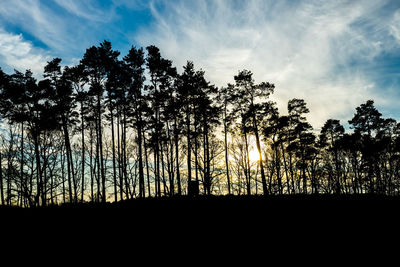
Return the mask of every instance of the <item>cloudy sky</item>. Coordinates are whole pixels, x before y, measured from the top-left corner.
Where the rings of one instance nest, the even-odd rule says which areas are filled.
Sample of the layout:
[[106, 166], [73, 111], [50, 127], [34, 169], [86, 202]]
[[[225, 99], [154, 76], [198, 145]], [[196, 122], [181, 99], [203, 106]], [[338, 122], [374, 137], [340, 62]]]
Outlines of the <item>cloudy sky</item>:
[[222, 86], [233, 81], [233, 77], [239, 70], [248, 69], [252, 71], [257, 82], [266, 81], [274, 83], [277, 87], [273, 97], [277, 102], [281, 112], [285, 112], [287, 101], [292, 98], [304, 98], [312, 112], [307, 116], [315, 128], [319, 128], [327, 118], [338, 118], [344, 123], [351, 118], [357, 106], [372, 98], [383, 115], [400, 120], [400, 1], [370, 0], [349, 1], [243, 0], [55, 0], [0, 0], [0, 68], [10, 73], [14, 68], [20, 70], [31, 69], [39, 78], [45, 63], [53, 57], [61, 57], [66, 65], [77, 64], [87, 48], [104, 40], [110, 41], [124, 55], [132, 45], [138, 46], [157, 45], [165, 58], [171, 59], [180, 71], [187, 60], [193, 60], [196, 67], [205, 70], [207, 78], [215, 85]]

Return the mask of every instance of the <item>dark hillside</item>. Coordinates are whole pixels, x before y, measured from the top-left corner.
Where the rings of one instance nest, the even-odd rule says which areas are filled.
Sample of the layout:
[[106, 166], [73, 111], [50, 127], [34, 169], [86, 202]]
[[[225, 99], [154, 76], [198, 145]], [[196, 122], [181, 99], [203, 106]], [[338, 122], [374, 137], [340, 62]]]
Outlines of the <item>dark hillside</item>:
[[[361, 242], [396, 237], [399, 223], [400, 198], [374, 195], [344, 195], [340, 196], [324, 195], [315, 196], [305, 195], [293, 195], [291, 196], [226, 196], [189, 198], [183, 197], [148, 199], [138, 199], [113, 203], [105, 203], [66, 204], [59, 206], [32, 208], [16, 208], [6, 207], [0, 208], [1, 225], [8, 229], [8, 233], [17, 233], [25, 239], [68, 240], [73, 242], [83, 237], [85, 242], [99, 244], [103, 241], [117, 238], [118, 242], [129, 240], [134, 246], [164, 244], [161, 249], [174, 249], [177, 240], [181, 249], [190, 250], [192, 246], [203, 249], [201, 242], [209, 240], [207, 247], [219, 250], [220, 241], [233, 245], [240, 240], [240, 248], [255, 246], [254, 240], [264, 240], [266, 246], [281, 250], [275, 246], [286, 246], [290, 245], [291, 249], [305, 249], [305, 242], [313, 241], [314, 246], [324, 243], [341, 242], [341, 246], [351, 249], [351, 240]], [[12, 243], [18, 239], [10, 239]]]

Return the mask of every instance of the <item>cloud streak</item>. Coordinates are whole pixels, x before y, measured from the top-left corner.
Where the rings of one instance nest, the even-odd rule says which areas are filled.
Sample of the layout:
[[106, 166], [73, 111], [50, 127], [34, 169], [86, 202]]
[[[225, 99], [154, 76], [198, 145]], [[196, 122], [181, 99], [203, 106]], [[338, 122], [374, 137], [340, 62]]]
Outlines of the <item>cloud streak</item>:
[[310, 120], [318, 129], [327, 118], [349, 119], [355, 107], [368, 99], [375, 99], [378, 104], [383, 105], [390, 103], [390, 96], [385, 98], [379, 95], [373, 74], [367, 72], [363, 66], [373, 64], [375, 59], [383, 53], [393, 53], [398, 47], [392, 44], [391, 40], [399, 37], [398, 25], [399, 11], [386, 14], [384, 18], [380, 11], [385, 10], [388, 1], [336, 1], [332, 2], [320, 1], [202, 1], [177, 1], [172, 5], [164, 1], [152, 1], [151, 9], [156, 21], [151, 28], [137, 34], [136, 38], [140, 44], [145, 45], [153, 43], [160, 46], [166, 57], [173, 59], [180, 66], [184, 65], [186, 60], [193, 60], [197, 66], [203, 68], [211, 81], [220, 87], [232, 81], [237, 71], [244, 68], [252, 70], [257, 81], [269, 81], [275, 83], [277, 88], [273, 98], [277, 101], [281, 111], [285, 111], [287, 101], [291, 98], [304, 98], [311, 109]]
[[66, 31], [65, 28], [66, 26], [62, 19], [55, 14], [49, 7], [36, 0], [29, 0], [23, 1], [19, 0], [9, 1], [6, 0], [8, 4], [1, 5], [0, 10], [0, 14], [4, 21], [7, 21], [18, 26], [18, 27], [23, 28], [27, 32], [34, 36], [44, 44], [51, 48], [60, 50], [67, 44], [62, 36]]
[[100, 22], [104, 22], [106, 20], [110, 18], [110, 17], [107, 11], [105, 10], [100, 9], [95, 6], [92, 0], [83, 1], [73, 0], [55, 0], [55, 1], [58, 5], [66, 10], [70, 13], [78, 17], [80, 17], [90, 21]]
[[5, 0], [5, 4], [0, 5], [0, 25], [12, 26], [16, 26], [19, 32], [27, 33], [40, 43], [39, 45], [55, 54], [64, 57], [68, 62], [68, 57], [76, 57], [83, 52], [90, 45], [94, 45], [93, 41], [98, 42], [102, 41], [106, 32], [115, 16], [115, 9], [113, 5], [107, 6], [101, 6], [98, 1], [90, 0], [85, 1], [69, 0], [56, 0], [53, 2], [49, 2], [38, 0]]
[[[369, 99], [374, 99], [379, 107], [386, 108], [396, 106], [400, 96], [396, 89], [400, 81], [398, 69], [400, 61], [400, 3], [388, 0], [341, 1], [261, 0], [198, 0], [194, 1], [176, 0], [116, 0], [102, 1], [56, 0], [49, 2], [38, 0], [3, 0], [6, 4], [0, 5], [0, 65], [23, 70], [30, 67], [34, 73], [41, 73], [50, 54], [63, 58], [64, 63], [69, 64], [81, 57], [85, 49], [105, 39], [111, 40], [115, 48], [127, 49], [130, 44], [146, 46], [154, 44], [160, 47], [164, 56], [173, 60], [178, 67], [185, 65], [187, 59], [194, 61], [196, 67], [204, 69], [209, 80], [218, 86], [225, 86], [241, 68], [253, 71], [256, 82], [267, 81], [275, 83], [276, 91], [273, 97], [282, 113], [286, 111], [287, 101], [292, 98], [304, 98], [310, 107], [309, 121], [318, 129], [327, 118], [337, 118], [345, 122], [351, 117], [355, 107]], [[397, 63], [390, 60], [395, 57], [399, 59]], [[135, 21], [135, 15], [144, 15]], [[383, 55], [390, 59], [382, 60]], [[136, 28], [130, 23], [136, 23]]]

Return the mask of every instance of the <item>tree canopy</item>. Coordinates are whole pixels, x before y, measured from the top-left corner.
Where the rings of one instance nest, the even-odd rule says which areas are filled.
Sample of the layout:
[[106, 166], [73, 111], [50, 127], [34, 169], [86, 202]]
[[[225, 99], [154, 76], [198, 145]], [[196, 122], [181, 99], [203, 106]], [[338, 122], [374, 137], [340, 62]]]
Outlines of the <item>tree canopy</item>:
[[60, 58], [51, 59], [44, 68], [42, 80], [37, 81], [30, 70], [8, 74], [0, 70], [0, 188], [1, 204], [27, 207], [63, 203], [120, 201], [125, 199], [182, 195], [281, 195], [304, 194], [366, 194], [397, 195], [400, 191], [400, 124], [391, 118], [383, 118], [372, 99], [361, 103], [348, 123], [348, 130], [338, 119], [328, 119], [318, 133], [306, 119], [310, 111], [304, 99], [293, 98], [288, 101], [286, 115], [282, 114], [270, 97], [278, 88], [271, 82], [254, 80], [251, 70], [241, 70], [233, 78], [235, 82], [219, 88], [207, 80], [205, 70], [197, 69], [192, 61], [187, 61], [180, 74], [171, 60], [163, 58], [161, 50], [154, 45], [143, 48], [132, 47], [125, 56], [114, 49], [109, 41], [104, 42], [88, 48], [77, 66], [63, 66]]

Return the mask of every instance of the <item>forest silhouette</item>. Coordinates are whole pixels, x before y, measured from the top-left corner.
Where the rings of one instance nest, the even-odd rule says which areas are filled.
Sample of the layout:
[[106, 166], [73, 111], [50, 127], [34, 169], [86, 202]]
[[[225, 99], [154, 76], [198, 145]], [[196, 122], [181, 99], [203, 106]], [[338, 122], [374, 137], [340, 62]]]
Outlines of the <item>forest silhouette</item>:
[[[121, 56], [119, 51], [113, 49], [110, 42], [106, 41], [88, 48], [77, 66], [62, 66], [61, 58], [53, 58], [44, 68], [44, 79], [37, 81], [30, 70], [8, 74], [0, 70], [0, 202], [4, 206], [31, 207], [116, 202], [123, 206], [126, 201], [145, 199], [172, 199], [192, 202], [196, 199], [211, 199], [219, 196], [225, 200], [240, 199], [258, 199], [267, 196], [271, 199], [294, 198], [298, 196], [311, 199], [345, 199], [369, 196], [388, 198], [398, 196], [400, 188], [400, 124], [393, 119], [383, 118], [371, 99], [356, 108], [353, 118], [348, 121], [350, 128], [347, 132], [339, 120], [327, 119], [320, 132], [316, 132], [305, 117], [310, 112], [305, 101], [301, 99], [288, 100], [286, 115], [281, 115], [276, 104], [270, 98], [276, 87], [270, 82], [256, 82], [250, 70], [240, 70], [234, 78], [234, 83], [221, 87], [214, 86], [206, 79], [204, 70], [197, 70], [189, 60], [180, 74], [170, 60], [163, 58], [158, 47], [131, 48], [127, 55]], [[253, 150], [257, 160], [250, 157]]]

